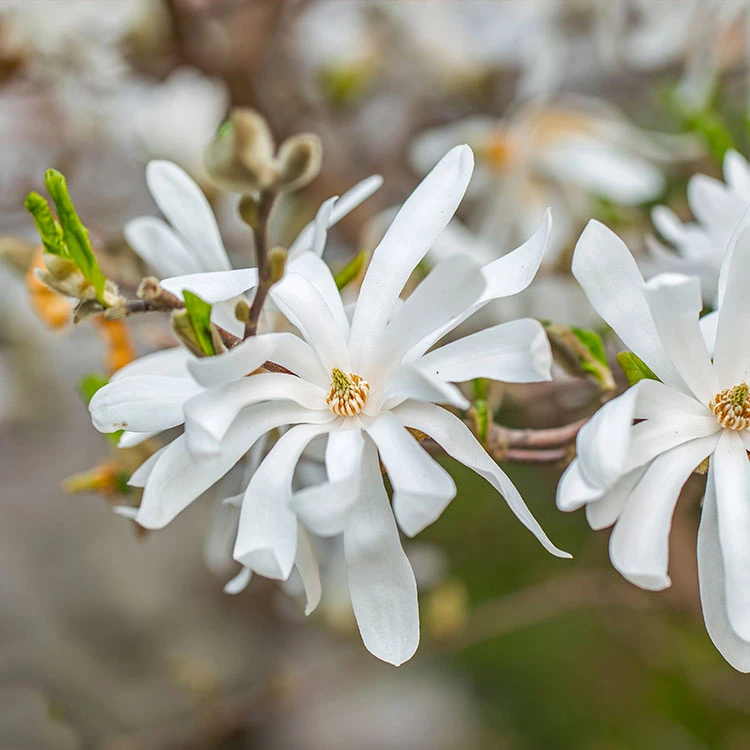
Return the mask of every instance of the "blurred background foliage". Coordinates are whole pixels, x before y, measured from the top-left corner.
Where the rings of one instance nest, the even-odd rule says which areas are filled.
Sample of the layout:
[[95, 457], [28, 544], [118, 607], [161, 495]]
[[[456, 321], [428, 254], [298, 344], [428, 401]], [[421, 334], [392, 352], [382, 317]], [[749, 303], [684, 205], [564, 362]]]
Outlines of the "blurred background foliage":
[[[78, 472], [105, 495], [114, 491], [88, 469], [110, 455], [108, 445], [91, 427], [75, 385], [127, 345], [145, 351], [167, 345], [167, 329], [157, 321], [139, 321], [126, 344], [88, 328], [54, 330], [41, 322], [24, 282], [34, 248], [34, 228], [22, 205], [27, 191], [41, 188], [46, 167], [64, 169], [105, 271], [134, 284], [144, 271], [121, 237], [126, 220], [155, 210], [145, 188], [143, 169], [149, 158], [172, 158], [193, 174], [213, 201], [228, 247], [241, 266], [249, 262], [247, 230], [235, 219], [233, 199], [213, 186], [201, 167], [201, 150], [232, 104], [252, 106], [267, 116], [277, 139], [308, 129], [320, 134], [325, 147], [323, 173], [278, 217], [281, 236], [291, 239], [321, 201], [376, 171], [386, 177], [383, 189], [337, 228], [326, 256], [336, 271], [377, 236], [377, 213], [403, 199], [419, 178], [411, 155], [415, 138], [426, 129], [477, 114], [508, 122], [525, 103], [547, 106], [562, 95], [585, 95], [620, 108], [637, 126], [696, 137], [696, 154], [667, 165], [663, 191], [633, 206], [592, 194], [583, 216], [573, 213], [573, 241], [589, 216], [601, 218], [642, 252], [652, 205], [665, 202], [686, 218], [686, 179], [697, 170], [719, 176], [722, 156], [732, 146], [747, 154], [746, 2], [727, 0], [712, 5], [712, 22], [683, 0], [419, 0], [360, 2], [356, 0], [21, 0], [0, 5], [0, 252], [6, 262], [0, 275], [0, 468], [3, 484], [0, 541], [0, 748], [244, 748], [342, 750], [713, 748], [750, 748], [750, 683], [722, 660], [705, 633], [698, 596], [694, 551], [702, 478], [691, 479], [674, 518], [671, 554], [672, 588], [656, 595], [629, 586], [608, 564], [606, 532], [590, 532], [582, 513], [563, 515], [554, 508], [554, 490], [563, 465], [504, 465], [551, 538], [574, 554], [573, 562], [548, 557], [482, 480], [446, 459], [460, 492], [442, 518], [408, 547], [420, 580], [423, 641], [415, 659], [397, 670], [376, 661], [362, 648], [334, 569], [320, 609], [306, 621], [294, 594], [258, 578], [240, 597], [228, 597], [202, 557], [209, 502], [199, 503], [159, 534], [139, 534], [94, 493], [64, 496], [61, 481]], [[561, 394], [538, 387], [495, 394], [496, 422], [519, 426], [555, 426], [592, 412], [591, 388]], [[570, 241], [549, 269], [541, 306], [560, 296], [564, 322], [592, 323], [569, 283]], [[481, 237], [499, 254], [512, 248], [492, 233]], [[500, 223], [511, 220], [500, 200], [491, 211]], [[480, 235], [467, 210], [461, 216]]]

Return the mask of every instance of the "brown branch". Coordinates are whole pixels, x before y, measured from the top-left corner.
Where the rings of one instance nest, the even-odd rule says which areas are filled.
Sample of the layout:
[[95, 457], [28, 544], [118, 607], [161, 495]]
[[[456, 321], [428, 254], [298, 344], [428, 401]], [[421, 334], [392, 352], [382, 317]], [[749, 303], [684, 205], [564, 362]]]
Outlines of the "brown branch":
[[583, 418], [571, 423], [557, 427], [535, 429], [531, 428], [517, 429], [509, 428], [494, 424], [490, 425], [488, 437], [488, 450], [494, 457], [499, 458], [507, 454], [508, 450], [513, 449], [534, 450], [560, 448], [567, 446], [575, 440], [579, 431], [588, 420], [588, 418]]

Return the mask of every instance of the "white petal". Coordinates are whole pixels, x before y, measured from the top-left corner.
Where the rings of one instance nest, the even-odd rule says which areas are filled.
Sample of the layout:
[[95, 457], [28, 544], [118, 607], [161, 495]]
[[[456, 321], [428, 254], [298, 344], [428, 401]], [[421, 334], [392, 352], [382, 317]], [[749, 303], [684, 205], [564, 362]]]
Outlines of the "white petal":
[[182, 299], [184, 290], [192, 292], [208, 302], [213, 304], [234, 298], [257, 286], [257, 269], [249, 268], [235, 270], [207, 272], [176, 276], [162, 280], [161, 286], [170, 293]]
[[750, 166], [746, 158], [733, 149], [729, 149], [725, 154], [724, 158], [723, 169], [725, 180], [730, 187], [744, 197], [750, 198]]
[[425, 404], [408, 401], [395, 409], [394, 413], [405, 426], [414, 428], [427, 434], [443, 448], [447, 454], [485, 478], [503, 497], [514, 514], [537, 538], [548, 551], [559, 557], [570, 557], [570, 555], [554, 546], [529, 510], [512, 482], [486, 452], [463, 422], [448, 411], [432, 404]]
[[735, 632], [744, 640], [750, 641], [750, 588], [747, 583], [750, 572], [750, 496], [750, 461], [739, 434], [730, 430], [724, 430], [712, 460], [717, 504], [719, 535], [723, 557], [726, 586], [726, 597], [729, 620]]
[[373, 393], [365, 406], [364, 413], [373, 416], [382, 410], [391, 409], [408, 399], [436, 403], [448, 404], [463, 410], [469, 409], [470, 404], [458, 388], [451, 384], [438, 379], [410, 364], [405, 364], [400, 367], [389, 377], [384, 390], [382, 402], [379, 404]]
[[301, 578], [306, 597], [305, 615], [310, 615], [317, 607], [320, 601], [322, 591], [320, 575], [316, 553], [311, 539], [308, 533], [298, 523], [298, 530], [297, 551], [295, 561], [295, 566]]
[[544, 216], [539, 225], [530, 238], [517, 248], [486, 266], [483, 272], [488, 284], [482, 299], [486, 301], [514, 295], [527, 288], [535, 276], [544, 256], [552, 229], [552, 217], [550, 209], [546, 209]]
[[119, 379], [104, 386], [95, 393], [89, 404], [93, 424], [99, 431], [107, 433], [123, 429], [135, 432], [157, 433], [183, 423], [184, 419], [183, 409], [185, 402], [204, 390], [192, 379], [145, 375], [135, 375]]
[[683, 414], [671, 419], [649, 419], [634, 425], [631, 430], [629, 452], [627, 460], [627, 470], [646, 464], [662, 453], [692, 440], [708, 437], [714, 435], [718, 439], [717, 433], [721, 429], [713, 415], [709, 414], [698, 416], [687, 414]]
[[426, 354], [415, 363], [418, 368], [438, 379], [454, 382], [462, 382], [476, 378], [484, 378], [504, 382], [537, 382], [551, 379], [552, 355], [550, 345], [543, 327], [538, 321], [530, 319], [520, 319], [488, 328], [455, 341]]
[[456, 494], [456, 485], [450, 475], [426, 452], [393, 414], [385, 412], [366, 428], [378, 448], [381, 460], [385, 467], [393, 488], [393, 511], [399, 526], [411, 538], [437, 520]]
[[123, 230], [127, 242], [142, 260], [155, 271], [160, 278], [200, 272], [201, 268], [196, 257], [186, 248], [178, 236], [163, 220], [156, 217], [139, 217], [127, 223]]
[[719, 389], [718, 384], [699, 325], [699, 318], [702, 307], [702, 299], [699, 279], [672, 274], [661, 274], [650, 281], [645, 292], [656, 328], [665, 352], [692, 393], [703, 403], [707, 404]]
[[586, 136], [562, 138], [558, 145], [544, 149], [539, 158], [541, 169], [548, 175], [564, 184], [570, 184], [623, 205], [637, 205], [658, 197], [665, 187], [665, 178], [661, 171], [648, 161]]
[[213, 212], [206, 198], [196, 183], [178, 165], [165, 161], [152, 161], [147, 166], [146, 175], [149, 188], [158, 206], [174, 228], [184, 240], [187, 247], [199, 261], [201, 271], [216, 271], [229, 270], [231, 266], [222, 242]]
[[231, 595], [237, 595], [246, 589], [249, 584], [252, 577], [252, 572], [248, 567], [243, 567], [238, 574], [226, 583], [223, 589], [224, 593]]
[[727, 199], [728, 191], [726, 187], [721, 181], [703, 174], [696, 174], [689, 181], [687, 190], [689, 204], [693, 213], [700, 223], [711, 225], [716, 224], [730, 224], [737, 219], [733, 208], [732, 201]]
[[748, 228], [738, 238], [732, 254], [726, 261], [729, 265], [726, 277], [727, 281], [725, 293], [719, 309], [714, 360], [719, 379], [719, 390], [747, 381], [750, 375], [750, 353], [747, 343], [747, 322], [750, 318], [750, 228]]
[[[352, 211], [381, 187], [383, 180], [379, 175], [374, 175], [365, 179], [343, 194], [336, 202], [330, 216], [328, 225], [329, 229]], [[314, 222], [310, 222], [303, 229], [288, 249], [288, 257], [290, 261], [307, 251], [311, 250], [313, 246]]]
[[269, 360], [286, 368], [303, 379], [327, 388], [330, 383], [330, 372], [325, 371], [312, 347], [295, 334], [283, 332], [259, 335], [251, 337], [229, 351], [218, 356], [194, 359], [189, 363], [189, 369], [197, 382], [206, 387], [219, 385], [248, 375]]
[[199, 461], [188, 451], [184, 435], [177, 437], [162, 453], [148, 478], [137, 520], [145, 528], [156, 529], [164, 527], [194, 500], [231, 469], [248, 449], [266, 432], [279, 426], [306, 421], [311, 412], [299, 406], [285, 402], [270, 402], [248, 408], [235, 422], [222, 443], [222, 453], [214, 458]]
[[626, 475], [620, 480], [598, 500], [586, 504], [585, 508], [586, 518], [591, 528], [595, 530], [599, 530], [609, 527], [617, 521], [633, 489], [643, 476], [647, 467], [640, 467]]
[[712, 641], [724, 658], [736, 669], [745, 673], [750, 672], [750, 643], [739, 637], [730, 624], [728, 616], [726, 594], [726, 580], [722, 548], [720, 543], [716, 493], [714, 478], [716, 469], [710, 464], [697, 542], [698, 568], [701, 601], [707, 630]]
[[473, 155], [468, 145], [454, 147], [425, 178], [406, 201], [373, 254], [368, 270], [362, 285], [352, 324], [350, 343], [353, 366], [364, 370], [377, 356], [377, 346], [400, 293], [412, 272], [453, 216], [467, 188], [473, 169]]
[[190, 374], [187, 368], [188, 362], [194, 358], [187, 349], [181, 346], [177, 346], [172, 348], [159, 351], [145, 355], [125, 365], [112, 375], [109, 382], [114, 382], [124, 377], [148, 375], [168, 376], [189, 378]]
[[716, 343], [719, 315], [717, 310], [701, 317], [699, 322], [701, 333], [706, 344], [709, 356], [714, 357]]
[[590, 487], [605, 490], [609, 488], [626, 473], [634, 414], [640, 389], [650, 387], [643, 380], [600, 408], [579, 431], [576, 442], [576, 449], [581, 475]]
[[325, 262], [320, 258], [312, 253], [304, 253], [287, 265], [287, 273], [297, 273], [309, 280], [321, 295], [344, 335], [348, 337], [349, 329], [349, 322], [345, 312], [342, 300], [334, 278]]
[[330, 414], [325, 399], [325, 390], [293, 375], [278, 373], [261, 373], [247, 377], [204, 391], [184, 405], [185, 432], [189, 449], [197, 456], [214, 454], [220, 451], [220, 442], [237, 416], [244, 408], [262, 401], [288, 400], [313, 411], [325, 410]]
[[378, 658], [397, 666], [411, 658], [419, 644], [419, 619], [416, 582], [409, 562], [403, 550], [381, 475], [376, 450], [368, 440], [365, 448], [364, 473], [361, 494], [350, 515], [344, 535], [344, 546], [348, 585], [353, 609], [364, 644], [369, 651]]
[[338, 199], [338, 195], [325, 201], [320, 207], [313, 223], [313, 237], [311, 253], [321, 259], [325, 248], [327, 237], [327, 231], [329, 226], [333, 208]]
[[[469, 307], [475, 303], [485, 289], [485, 282], [480, 265], [473, 259], [460, 255], [445, 259], [436, 265], [397, 311], [393, 315], [386, 328], [379, 351], [381, 360], [387, 363], [400, 363], [408, 351], [410, 360], [423, 353], [432, 343], [435, 332], [448, 332], [454, 320], [458, 320]], [[425, 339], [424, 345], [420, 344]]]
[[362, 478], [362, 459], [364, 447], [364, 438], [360, 429], [356, 428], [348, 429], [342, 428], [333, 431], [329, 434], [325, 457], [327, 482], [304, 488], [293, 495], [289, 505], [303, 523], [315, 534], [321, 536], [334, 536], [343, 532], [351, 509], [359, 495]]
[[159, 432], [148, 432], [144, 433], [138, 432], [123, 431], [117, 444], [118, 448], [123, 449], [135, 447], [152, 438], [159, 434]]
[[661, 590], [671, 585], [668, 573], [669, 533], [675, 505], [683, 486], [695, 468], [715, 448], [716, 438], [710, 437], [689, 442], [660, 454], [650, 465], [632, 491], [620, 515], [610, 539], [610, 557], [615, 568], [631, 583], [647, 590]]
[[639, 356], [663, 382], [679, 387], [682, 381], [666, 354], [656, 331], [650, 309], [645, 298], [645, 284], [634, 259], [621, 239], [604, 225], [596, 221], [590, 221], [576, 245], [572, 265], [573, 274], [581, 285], [595, 310], [614, 330], [627, 347]]
[[128, 481], [128, 485], [138, 488], [144, 488], [146, 483], [156, 464], [168, 446], [167, 444], [157, 450], [147, 459], [133, 472]]
[[327, 431], [327, 426], [305, 424], [293, 427], [280, 438], [263, 460], [251, 478], [243, 500], [234, 554], [235, 559], [262, 576], [279, 580], [287, 580], [292, 570], [297, 550], [297, 518], [287, 505], [292, 493], [292, 479], [299, 457], [313, 438]]
[[282, 281], [275, 285], [271, 291], [271, 297], [279, 309], [301, 332], [306, 340], [315, 350], [326, 371], [336, 367], [346, 372], [351, 371], [349, 356], [345, 335], [323, 296], [313, 284], [298, 273], [287, 273]]
[[594, 487], [588, 483], [581, 471], [581, 467], [579, 459], [574, 459], [562, 474], [556, 490], [556, 504], [559, 509], [565, 512], [570, 512], [578, 509], [589, 503], [599, 500], [605, 492], [605, 488]]

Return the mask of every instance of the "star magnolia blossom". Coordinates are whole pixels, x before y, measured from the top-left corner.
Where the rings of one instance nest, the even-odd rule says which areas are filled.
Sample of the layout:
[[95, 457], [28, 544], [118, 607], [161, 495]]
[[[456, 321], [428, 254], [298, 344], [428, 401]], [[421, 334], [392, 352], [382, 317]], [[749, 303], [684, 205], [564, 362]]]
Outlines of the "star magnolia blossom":
[[[184, 404], [185, 432], [137, 471], [136, 482], [146, 486], [136, 521], [149, 528], [161, 528], [231, 468], [259, 438], [274, 428], [288, 427], [251, 477], [243, 501], [234, 557], [251, 570], [270, 578], [286, 580], [296, 561], [301, 521], [311, 532], [325, 536], [343, 534], [350, 596], [366, 648], [380, 658], [398, 665], [413, 655], [420, 637], [415, 576], [400, 544], [396, 522], [412, 536], [437, 519], [457, 491], [452, 478], [419, 444], [407, 427], [430, 436], [449, 454], [487, 479], [505, 498], [515, 514], [552, 554], [567, 556], [550, 542], [508, 478], [488, 455], [461, 420], [436, 404], [469, 405], [453, 383], [483, 377], [512, 382], [548, 380], [552, 355], [541, 325], [534, 320], [520, 320], [487, 329], [424, 354], [442, 337], [489, 300], [528, 286], [539, 264], [549, 230], [548, 222], [527, 244], [484, 269], [467, 257], [450, 258], [437, 266], [405, 302], [398, 297], [410, 275], [455, 212], [471, 176], [474, 161], [469, 147], [461, 146], [449, 152], [407, 200], [372, 257], [350, 322], [330, 271], [313, 253], [304, 274], [291, 269], [271, 293], [277, 308], [302, 332], [258, 334], [221, 356], [189, 360], [188, 369], [206, 390]], [[326, 483], [292, 492], [292, 478], [299, 458], [312, 440], [326, 435]], [[159, 414], [161, 395], [153, 399], [136, 386], [122, 412], [136, 418]], [[269, 360], [288, 371], [246, 376]], [[392, 510], [383, 483], [380, 460], [388, 473], [394, 492]], [[96, 426], [112, 429], [111, 419]]]
[[718, 279], [724, 250], [750, 205], [750, 166], [745, 158], [736, 151], [730, 150], [725, 155], [723, 167], [725, 183], [703, 174], [694, 175], [688, 183], [687, 194], [689, 206], [697, 221], [683, 223], [671, 209], [665, 206], [658, 206], [653, 209], [652, 218], [655, 227], [663, 238], [674, 245], [675, 253], [652, 237], [648, 238], [648, 244], [656, 268], [663, 271], [667, 270], [701, 276], [704, 299], [712, 304], [716, 298]]
[[489, 117], [472, 117], [426, 131], [415, 140], [410, 154], [415, 169], [424, 172], [452, 145], [465, 141], [472, 145], [481, 160], [470, 196], [478, 199], [469, 227], [496, 247], [496, 254], [506, 251], [538, 223], [547, 206], [552, 206], [555, 223], [546, 262], [555, 263], [561, 251], [574, 240], [577, 229], [592, 213], [592, 196], [599, 196], [620, 205], [638, 205], [658, 197], [667, 185], [660, 164], [694, 156], [696, 151], [693, 138], [645, 131], [633, 125], [617, 110], [600, 100], [567, 96], [547, 104], [533, 103], [522, 106], [511, 116], [499, 120]]
[[715, 323], [715, 348], [707, 344], [699, 317], [702, 305], [698, 278], [666, 273], [645, 284], [625, 244], [605, 226], [592, 221], [582, 235], [574, 254], [573, 271], [595, 308], [629, 348], [643, 360], [661, 381], [644, 379], [602, 408], [580, 432], [577, 444], [578, 457], [565, 472], [558, 488], [557, 505], [567, 511], [586, 505], [586, 517], [594, 530], [616, 524], [610, 538], [610, 557], [617, 570], [631, 582], [650, 591], [668, 588], [668, 539], [673, 512], [681, 489], [696, 467], [710, 457], [698, 542], [698, 561], [701, 596], [708, 633], [721, 653], [737, 670], [750, 671], [750, 589], [747, 584], [750, 567], [750, 464], [746, 450], [750, 449], [750, 350], [746, 342], [745, 322], [750, 314], [750, 231], [743, 230], [732, 240], [723, 269], [725, 278]]

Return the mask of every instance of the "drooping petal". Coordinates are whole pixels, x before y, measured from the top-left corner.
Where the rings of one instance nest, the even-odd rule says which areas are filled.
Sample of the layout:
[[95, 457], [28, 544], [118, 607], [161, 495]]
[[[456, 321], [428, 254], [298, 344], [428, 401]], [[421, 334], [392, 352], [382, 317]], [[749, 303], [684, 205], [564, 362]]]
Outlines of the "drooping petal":
[[266, 432], [279, 426], [306, 422], [312, 413], [302, 407], [286, 402], [269, 402], [248, 408], [237, 419], [225, 436], [220, 454], [212, 458], [198, 461], [188, 450], [184, 434], [168, 445], [157, 461], [147, 480], [137, 520], [144, 528], [155, 529], [164, 527], [193, 501], [231, 469], [248, 449]]
[[647, 467], [640, 467], [622, 477], [617, 483], [600, 498], [585, 505], [586, 518], [591, 528], [595, 530], [599, 530], [609, 527], [617, 521], [633, 489], [643, 476]]
[[750, 588], [747, 583], [750, 572], [750, 496], [750, 461], [739, 434], [731, 430], [724, 430], [712, 459], [717, 506], [719, 535], [723, 559], [726, 588], [726, 598], [729, 621], [736, 634], [744, 640], [750, 641]]
[[502, 495], [512, 511], [525, 527], [531, 531], [549, 552], [559, 557], [570, 557], [569, 554], [557, 548], [549, 539], [524, 502], [516, 488], [511, 481], [486, 452], [468, 428], [461, 420], [446, 410], [432, 404], [420, 403], [409, 401], [401, 405], [393, 412], [405, 426], [414, 428], [427, 434], [444, 449], [446, 453], [487, 480]]
[[292, 428], [280, 438], [258, 467], [250, 480], [243, 500], [234, 554], [235, 559], [262, 576], [278, 580], [286, 580], [290, 574], [297, 554], [297, 518], [287, 505], [292, 493], [292, 479], [299, 457], [313, 438], [327, 431], [327, 426], [303, 424]]
[[556, 490], [556, 504], [559, 509], [565, 512], [571, 512], [600, 499], [606, 490], [600, 487], [593, 487], [585, 478], [581, 470], [580, 460], [574, 459], [562, 474]]
[[702, 307], [702, 299], [699, 279], [675, 274], [661, 274], [650, 281], [645, 292], [652, 316], [664, 350], [684, 382], [700, 402], [707, 404], [720, 388], [699, 326], [699, 318]]
[[631, 583], [647, 590], [661, 590], [671, 585], [668, 573], [669, 534], [673, 512], [683, 486], [693, 471], [716, 446], [717, 437], [709, 437], [688, 442], [661, 454], [652, 462], [631, 492], [621, 513], [610, 538], [610, 558], [615, 568]]
[[226, 583], [223, 589], [224, 593], [231, 595], [237, 595], [246, 589], [252, 578], [252, 571], [246, 567], [242, 567], [239, 573]]
[[306, 597], [305, 615], [310, 615], [317, 607], [320, 601], [322, 591], [320, 575], [316, 553], [311, 539], [308, 533], [298, 523], [297, 530], [298, 534], [296, 559], [294, 563], [302, 581]]
[[127, 222], [123, 231], [128, 244], [149, 267], [154, 270], [159, 278], [175, 276], [188, 273], [198, 273], [202, 270], [197, 258], [186, 248], [178, 236], [162, 219], [155, 217], [140, 217]]
[[175, 276], [163, 279], [160, 286], [181, 299], [185, 290], [192, 292], [211, 304], [229, 300], [257, 287], [257, 269], [252, 268], [234, 270], [206, 272]]
[[368, 440], [365, 447], [363, 468], [364, 472], [360, 497], [351, 511], [344, 535], [344, 547], [348, 586], [353, 609], [365, 647], [377, 658], [397, 666], [411, 658], [419, 644], [419, 619], [416, 581], [410, 564], [402, 548], [397, 528], [384, 486], [374, 445]]
[[456, 485], [452, 478], [419, 444], [392, 413], [384, 412], [365, 429], [376, 445], [393, 487], [393, 511], [400, 528], [411, 538], [438, 519], [456, 494]]
[[[439, 262], [393, 315], [385, 330], [379, 351], [382, 360], [395, 365], [401, 362], [407, 353], [410, 360], [422, 354], [429, 347], [434, 333], [442, 330], [465, 312], [480, 297], [486, 285], [481, 266], [471, 257], [456, 255]], [[428, 336], [425, 347], [419, 344]]]
[[229, 351], [218, 356], [194, 359], [190, 362], [189, 369], [197, 382], [206, 387], [211, 387], [232, 381], [250, 374], [267, 361], [271, 361], [284, 367], [305, 380], [326, 387], [330, 384], [330, 373], [324, 370], [313, 348], [299, 337], [291, 333], [284, 332], [252, 336]]
[[131, 448], [141, 444], [159, 434], [159, 432], [149, 432], [143, 433], [137, 432], [123, 431], [117, 444], [118, 448]]
[[359, 428], [345, 429], [332, 430], [328, 438], [325, 457], [327, 481], [301, 489], [292, 496], [288, 506], [313, 533], [320, 536], [333, 536], [343, 533], [350, 511], [359, 495], [362, 478], [362, 459], [364, 447], [364, 438]]
[[719, 309], [714, 357], [715, 366], [719, 379], [719, 390], [747, 381], [750, 376], [750, 354], [747, 344], [747, 322], [750, 318], [750, 227], [738, 237], [733, 254], [725, 261], [728, 265], [726, 290]]
[[134, 375], [129, 377], [121, 378], [102, 387], [94, 395], [89, 404], [92, 421], [97, 430], [108, 433], [123, 429], [133, 432], [150, 433], [157, 433], [183, 423], [184, 419], [183, 407], [187, 401], [203, 391], [202, 387], [190, 378], [179, 378], [150, 375]]
[[720, 538], [715, 481], [715, 468], [710, 463], [697, 542], [698, 568], [701, 601], [707, 631], [715, 646], [726, 660], [737, 670], [745, 673], [750, 672], [750, 642], [739, 637], [730, 623], [728, 615], [724, 560]]
[[264, 401], [289, 400], [312, 411], [326, 410], [330, 419], [334, 418], [327, 406], [323, 389], [296, 376], [280, 373], [262, 373], [246, 377], [203, 391], [184, 405], [185, 429], [189, 449], [196, 455], [206, 455], [215, 454], [221, 450], [221, 441], [238, 414], [246, 407]]
[[473, 171], [473, 155], [468, 145], [453, 147], [424, 179], [404, 204], [373, 254], [367, 273], [363, 282], [354, 316], [349, 340], [353, 366], [364, 370], [375, 359], [379, 342], [400, 293], [412, 272], [453, 216], [466, 190]]
[[271, 291], [271, 297], [279, 309], [302, 333], [305, 339], [315, 350], [325, 369], [329, 372], [332, 368], [336, 367], [346, 372], [351, 371], [349, 356], [345, 335], [321, 293], [309, 280], [297, 273], [287, 273], [282, 281], [274, 286]]
[[476, 378], [484, 378], [504, 382], [537, 382], [551, 379], [552, 355], [550, 345], [543, 327], [538, 321], [531, 319], [520, 319], [485, 329], [445, 345], [421, 357], [415, 364], [421, 371], [426, 372], [438, 379], [453, 382], [462, 382]]
[[168, 446], [166, 445], [157, 450], [147, 459], [133, 472], [128, 481], [128, 485], [137, 488], [144, 488], [156, 464]]
[[[329, 229], [357, 207], [381, 187], [383, 180], [379, 175], [373, 175], [363, 180], [344, 193], [336, 202], [330, 215], [328, 225]], [[304, 252], [312, 250], [315, 222], [310, 222], [302, 230], [288, 249], [288, 257], [290, 261], [296, 258]]]
[[171, 162], [158, 160], [149, 162], [146, 171], [147, 182], [152, 195], [159, 208], [182, 238], [189, 250], [198, 258], [202, 271], [215, 271], [230, 270], [231, 266], [220, 236], [215, 217], [208, 201], [199, 187], [185, 171]]
[[682, 381], [674, 367], [665, 353], [655, 327], [649, 306], [645, 298], [645, 284], [635, 261], [622, 240], [600, 222], [591, 220], [585, 229], [576, 245], [572, 265], [573, 274], [583, 288], [590, 302], [602, 319], [610, 325], [626, 346], [640, 357], [662, 381], [675, 387], [682, 387]]
[[333, 276], [327, 264], [319, 257], [311, 253], [304, 253], [287, 264], [287, 273], [297, 273], [309, 280], [321, 295], [345, 337], [349, 335], [349, 322], [345, 312], [341, 296]]

